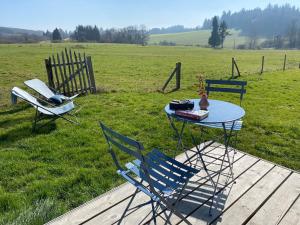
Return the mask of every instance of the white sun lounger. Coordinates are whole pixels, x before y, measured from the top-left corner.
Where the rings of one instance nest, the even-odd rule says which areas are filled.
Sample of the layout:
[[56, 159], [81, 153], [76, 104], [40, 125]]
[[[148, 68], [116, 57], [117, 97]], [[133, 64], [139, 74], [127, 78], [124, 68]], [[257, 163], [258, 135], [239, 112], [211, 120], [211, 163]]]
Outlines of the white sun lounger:
[[36, 123], [42, 119], [46, 116], [48, 117], [52, 117], [51, 121], [48, 122], [50, 122], [59, 118], [61, 118], [67, 121], [76, 124], [80, 124], [76, 121], [74, 121], [65, 117], [64, 115], [67, 114], [76, 118], [73, 114], [69, 113], [75, 108], [73, 101], [70, 101], [63, 105], [56, 107], [48, 107], [43, 105], [34, 97], [25, 91], [17, 87], [14, 87], [11, 92], [14, 96], [18, 97], [32, 105], [36, 110], [36, 112], [33, 128], [34, 131], [36, 127]]
[[38, 93], [43, 96], [48, 100], [52, 100], [50, 99], [56, 96], [60, 96], [58, 97], [64, 100], [70, 101], [77, 97], [80, 94], [73, 95], [75, 96], [68, 97], [54, 92], [42, 81], [36, 78], [35, 79], [24, 81], [25, 85], [34, 90]]

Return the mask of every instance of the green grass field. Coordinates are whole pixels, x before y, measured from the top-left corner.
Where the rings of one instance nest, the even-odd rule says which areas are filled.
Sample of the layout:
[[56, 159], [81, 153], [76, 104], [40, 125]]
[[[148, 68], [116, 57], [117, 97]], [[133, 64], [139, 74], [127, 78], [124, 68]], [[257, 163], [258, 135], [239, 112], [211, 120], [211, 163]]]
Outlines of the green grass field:
[[[176, 45], [192, 45], [194, 46], [199, 45], [203, 47], [204, 46], [208, 46], [208, 40], [211, 33], [211, 31], [209, 30], [198, 30], [200, 31], [184, 32], [180, 33], [164, 34], [160, 34], [150, 35], [149, 45], [150, 44], [158, 44], [162, 41], [166, 41], [176, 43]], [[224, 47], [227, 48], [234, 48], [234, 43], [236, 47], [237, 46], [241, 44], [246, 44], [248, 40], [247, 37], [239, 35], [239, 31], [233, 30], [229, 31], [231, 35], [226, 38], [224, 43]]]
[[[300, 71], [297, 67], [300, 59], [300, 51], [244, 51], [204, 49], [195, 47], [175, 47], [87, 44], [39, 44], [35, 45], [0, 45], [0, 173], [0, 224], [41, 224], [109, 190], [124, 181], [117, 175], [98, 125], [100, 120], [123, 133], [144, 143], [146, 149], [157, 147], [170, 155], [177, 144], [163, 109], [171, 99], [197, 98], [196, 75], [201, 72], [208, 78], [229, 78], [231, 67], [231, 57], [236, 57], [242, 74], [241, 79], [249, 81], [243, 105], [246, 111], [245, 125], [240, 133], [237, 145], [238, 149], [296, 170], [300, 170], [300, 108], [299, 99]], [[50, 54], [62, 50], [65, 46], [78, 50], [92, 56], [97, 85], [100, 90], [98, 94], [79, 97], [77, 101], [83, 108], [78, 115], [81, 125], [75, 126], [59, 120], [50, 126], [42, 129], [35, 133], [30, 132], [35, 111], [22, 102], [12, 107], [9, 103], [10, 96], [9, 91], [13, 86], [24, 87], [23, 80], [38, 77], [46, 81], [44, 59]], [[180, 91], [167, 94], [156, 92], [162, 86], [177, 61], [182, 61], [182, 87]], [[238, 96], [215, 94], [211, 98], [222, 99], [238, 103]], [[259, 75], [260, 61], [263, 54], [266, 58], [266, 73]], [[282, 69], [283, 57], [286, 52], [288, 57], [288, 71], [274, 71]], [[191, 141], [186, 137], [186, 143], [192, 147]], [[128, 160], [127, 156], [121, 155], [124, 162]], [[197, 126], [192, 129], [197, 136]], [[209, 135], [216, 135], [211, 131]]]

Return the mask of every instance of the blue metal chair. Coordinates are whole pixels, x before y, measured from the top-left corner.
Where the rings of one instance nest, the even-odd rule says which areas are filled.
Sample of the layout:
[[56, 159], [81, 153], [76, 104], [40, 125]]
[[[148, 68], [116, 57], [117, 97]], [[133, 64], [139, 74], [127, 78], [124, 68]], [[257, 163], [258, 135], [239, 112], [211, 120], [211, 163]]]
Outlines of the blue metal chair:
[[[243, 97], [246, 92], [245, 86], [246, 88], [247, 82], [247, 81], [224, 80], [206, 80], [206, 87], [205, 87], [207, 94], [208, 97], [211, 92], [219, 92], [232, 93], [239, 94], [240, 96], [240, 107], [242, 104]], [[225, 124], [225, 129], [228, 130], [238, 131], [242, 129], [243, 121], [241, 120], [237, 121], [235, 121], [233, 125], [232, 121]], [[203, 124], [203, 126], [223, 129], [223, 125], [218, 123], [214, 124]], [[221, 88], [220, 85], [224, 85]]]
[[[182, 193], [189, 179], [199, 172], [199, 170], [188, 166], [172, 158], [167, 156], [155, 148], [147, 154], [141, 154], [144, 149], [142, 144], [118, 133], [109, 128], [100, 122], [100, 125], [109, 147], [109, 151], [117, 168], [117, 173], [120, 175], [130, 183], [136, 187], [136, 190], [128, 204], [119, 222], [119, 225], [125, 216], [136, 194], [140, 191], [149, 196], [150, 201], [140, 205], [139, 207], [149, 204], [152, 206], [152, 213], [154, 222], [156, 223], [156, 212], [159, 206], [165, 207], [171, 211], [167, 219], [168, 221], [172, 213], [173, 213], [179, 217], [188, 224], [191, 224], [179, 211], [176, 207], [182, 195]], [[123, 167], [117, 157], [116, 149], [120, 150], [135, 158], [132, 162], [128, 162]]]
[[[206, 91], [208, 96], [210, 92], [223, 92], [240, 94], [240, 106], [241, 106], [244, 94], [246, 93], [246, 89], [245, 88], [247, 84], [247, 81], [226, 80], [225, 80], [206, 80]], [[212, 86], [214, 85], [227, 85], [232, 87], [228, 87]], [[234, 86], [236, 87], [233, 87]]]

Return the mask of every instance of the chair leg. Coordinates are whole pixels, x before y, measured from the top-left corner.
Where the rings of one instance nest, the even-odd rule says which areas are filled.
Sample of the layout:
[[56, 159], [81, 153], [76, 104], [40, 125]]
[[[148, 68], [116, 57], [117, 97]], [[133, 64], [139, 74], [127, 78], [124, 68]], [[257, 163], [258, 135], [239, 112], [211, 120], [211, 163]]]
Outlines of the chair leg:
[[[189, 225], [193, 225], [186, 219], [188, 218], [186, 218], [178, 211], [176, 207], [171, 204], [166, 200], [165, 199], [161, 199], [161, 200], [171, 212], [172, 213], [173, 213], [177, 216], [183, 221], [187, 224]], [[167, 219], [169, 220], [170, 218], [169, 219], [170, 215]]]
[[[182, 187], [179, 193], [178, 192], [178, 196], [175, 202], [173, 203], [172, 204], [174, 208], [176, 208], [180, 200], [182, 199], [183, 193], [188, 183], [187, 181]], [[171, 225], [172, 223], [170, 221], [170, 219], [171, 215], [175, 212], [171, 211], [169, 215], [167, 217], [167, 223], [168, 221]]]
[[120, 225], [122, 221], [126, 215], [126, 213], [128, 210], [134, 199], [136, 195], [139, 191], [137, 188], [136, 189], [128, 204], [125, 209], [120, 219], [117, 224]]
[[156, 207], [154, 206], [154, 202], [151, 198], [151, 205], [152, 209], [153, 219], [155, 225], [157, 224], [156, 215]]
[[37, 109], [36, 108], [35, 118], [34, 119], [33, 128], [32, 129], [34, 133], [36, 129], [36, 126], [39, 114]]

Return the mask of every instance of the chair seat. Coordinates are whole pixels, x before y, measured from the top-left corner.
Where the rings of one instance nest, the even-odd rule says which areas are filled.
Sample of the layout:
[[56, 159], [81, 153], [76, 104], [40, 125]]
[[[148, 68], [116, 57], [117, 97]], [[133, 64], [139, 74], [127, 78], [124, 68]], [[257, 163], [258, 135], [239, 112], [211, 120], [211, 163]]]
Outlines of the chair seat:
[[[148, 164], [148, 172], [153, 186], [159, 191], [166, 197], [171, 196], [175, 193], [177, 189], [187, 182], [193, 175], [199, 172], [199, 170], [188, 166], [172, 158], [167, 156], [156, 149], [153, 149], [150, 153], [145, 156], [146, 163]], [[132, 162], [126, 164], [126, 168], [139, 177], [143, 180], [147, 181], [148, 179], [144, 171], [141, 167], [141, 161], [137, 159]]]
[[[210, 124], [201, 124], [199, 125], [212, 128], [216, 128], [223, 129], [223, 127], [222, 123], [214, 123]], [[241, 120], [237, 120], [239, 121], [235, 121], [233, 128], [234, 131], [238, 131], [241, 130], [243, 123], [243, 121]], [[234, 122], [228, 122], [226, 123], [225, 124], [225, 129], [227, 130], [231, 130], [233, 123]]]

